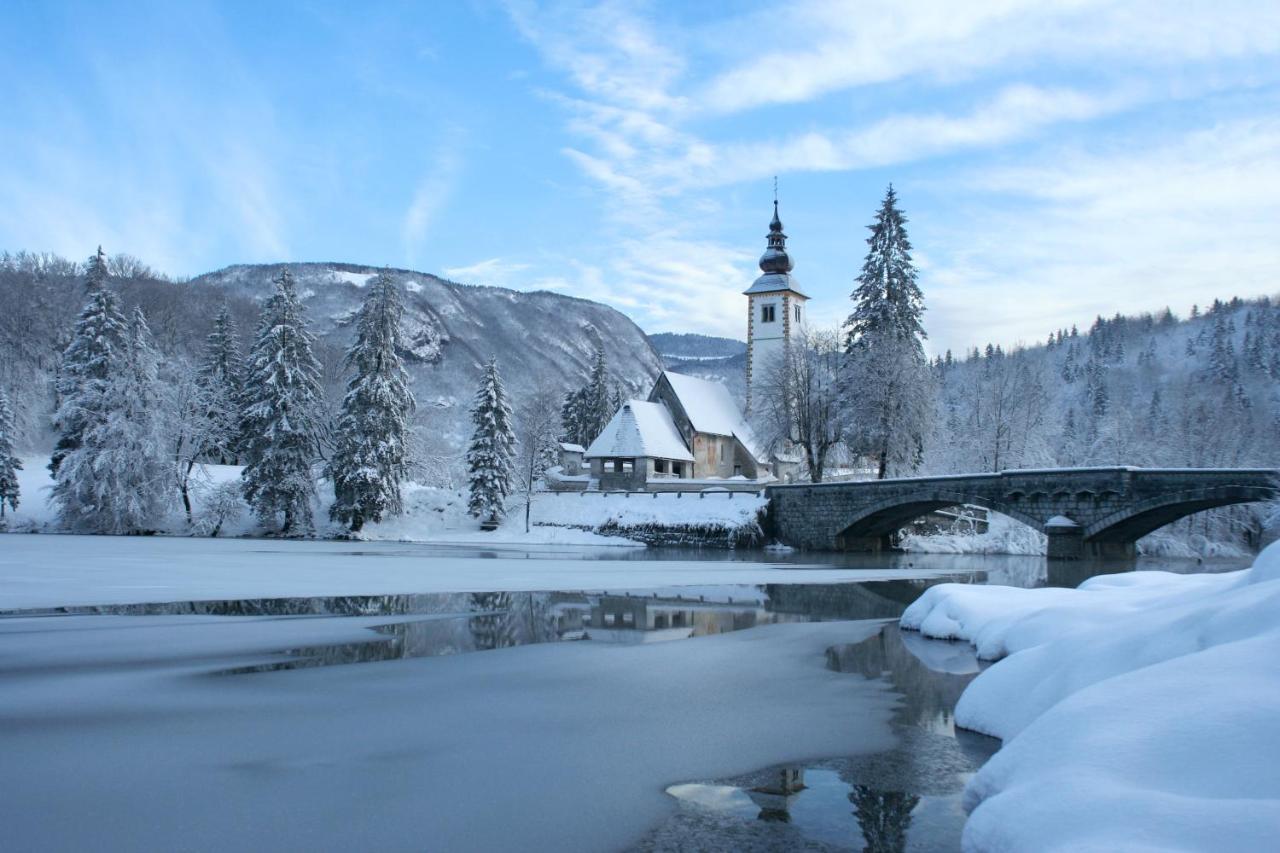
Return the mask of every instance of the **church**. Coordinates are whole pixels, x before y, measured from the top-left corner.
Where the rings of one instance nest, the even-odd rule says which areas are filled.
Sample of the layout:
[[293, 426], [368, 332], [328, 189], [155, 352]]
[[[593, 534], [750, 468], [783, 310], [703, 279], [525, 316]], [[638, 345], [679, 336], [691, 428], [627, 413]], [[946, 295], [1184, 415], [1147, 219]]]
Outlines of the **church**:
[[[562, 465], [548, 474], [547, 485], [554, 490], [651, 491], [695, 491], [710, 487], [753, 492], [769, 482], [790, 478], [797, 461], [763, 446], [748, 423], [747, 418], [724, 384], [668, 371], [659, 375], [646, 399], [627, 400], [589, 447], [563, 445]], [[761, 274], [744, 293], [748, 298], [747, 347], [747, 411], [763, 390], [760, 386], [770, 361], [781, 357], [804, 321], [806, 297], [791, 274], [792, 267], [776, 199], [765, 252], [759, 262]]]

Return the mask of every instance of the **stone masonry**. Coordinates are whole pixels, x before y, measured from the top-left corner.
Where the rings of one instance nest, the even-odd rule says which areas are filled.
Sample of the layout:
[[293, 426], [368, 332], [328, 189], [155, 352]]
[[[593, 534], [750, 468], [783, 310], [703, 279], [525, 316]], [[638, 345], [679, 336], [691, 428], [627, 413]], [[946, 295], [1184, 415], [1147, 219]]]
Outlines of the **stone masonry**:
[[774, 536], [786, 544], [809, 550], [877, 551], [889, 546], [893, 535], [914, 518], [943, 507], [970, 504], [1008, 515], [1048, 535], [1050, 557], [1131, 556], [1137, 539], [1181, 517], [1209, 508], [1280, 498], [1280, 471], [1269, 469], [1147, 469], [1123, 467], [1005, 471], [998, 473], [814, 484], [775, 485], [766, 490], [770, 499], [769, 522]]

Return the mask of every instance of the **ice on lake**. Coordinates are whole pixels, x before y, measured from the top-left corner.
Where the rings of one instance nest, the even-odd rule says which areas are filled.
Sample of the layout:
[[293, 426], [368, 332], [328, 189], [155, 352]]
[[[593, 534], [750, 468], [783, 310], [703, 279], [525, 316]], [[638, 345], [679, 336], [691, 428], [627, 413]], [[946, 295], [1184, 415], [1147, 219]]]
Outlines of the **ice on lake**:
[[[760, 774], [797, 766], [810, 775], [791, 831], [815, 849], [861, 849], [856, 804], [837, 814], [853, 791], [913, 804], [914, 838], [958, 840], [954, 799], [980, 759], [966, 753], [949, 723], [950, 708], [977, 666], [961, 645], [901, 638], [886, 628], [925, 588], [946, 575], [944, 566], [876, 570], [697, 560], [572, 560], [544, 554], [473, 556], [383, 545], [238, 541], [226, 543], [31, 536], [6, 538], [0, 564], [0, 748], [6, 845], [25, 850], [249, 849], [524, 850], [664, 849], [671, 833], [722, 841], [739, 836], [770, 844], [769, 821], [720, 816], [702, 825], [674, 793], [683, 785], [720, 785], [749, 791]], [[723, 830], [698, 837], [694, 824]]]

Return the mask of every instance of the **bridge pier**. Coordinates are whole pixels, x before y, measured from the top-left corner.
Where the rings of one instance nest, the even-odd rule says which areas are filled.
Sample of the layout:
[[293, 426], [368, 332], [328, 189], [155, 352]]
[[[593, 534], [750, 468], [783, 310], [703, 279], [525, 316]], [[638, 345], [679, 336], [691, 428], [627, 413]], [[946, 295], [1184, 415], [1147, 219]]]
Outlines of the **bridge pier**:
[[1085, 556], [1084, 530], [1077, 523], [1064, 516], [1055, 516], [1046, 522], [1044, 530], [1047, 537], [1046, 556], [1051, 559], [1078, 560]]

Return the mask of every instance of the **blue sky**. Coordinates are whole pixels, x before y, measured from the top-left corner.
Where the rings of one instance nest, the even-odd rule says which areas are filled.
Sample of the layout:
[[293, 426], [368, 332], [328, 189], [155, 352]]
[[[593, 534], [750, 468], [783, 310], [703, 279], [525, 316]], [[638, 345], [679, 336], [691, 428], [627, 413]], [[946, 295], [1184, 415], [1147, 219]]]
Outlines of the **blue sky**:
[[101, 243], [179, 276], [239, 262], [338, 261], [411, 267], [472, 283], [552, 289], [613, 304], [649, 330], [742, 335], [747, 287], [764, 244], [775, 173], [799, 279], [814, 298], [812, 316], [834, 324], [843, 316], [864, 249], [865, 226], [890, 180], [900, 193], [921, 270], [932, 350], [1039, 340], [1051, 329], [1110, 313], [1188, 307], [1220, 296], [1280, 293], [1280, 2], [998, 2], [801, 0], [757, 3], [556, 2], [349, 3], [64, 3], [9, 0], [0, 26], [0, 248], [48, 250], [79, 258]]

